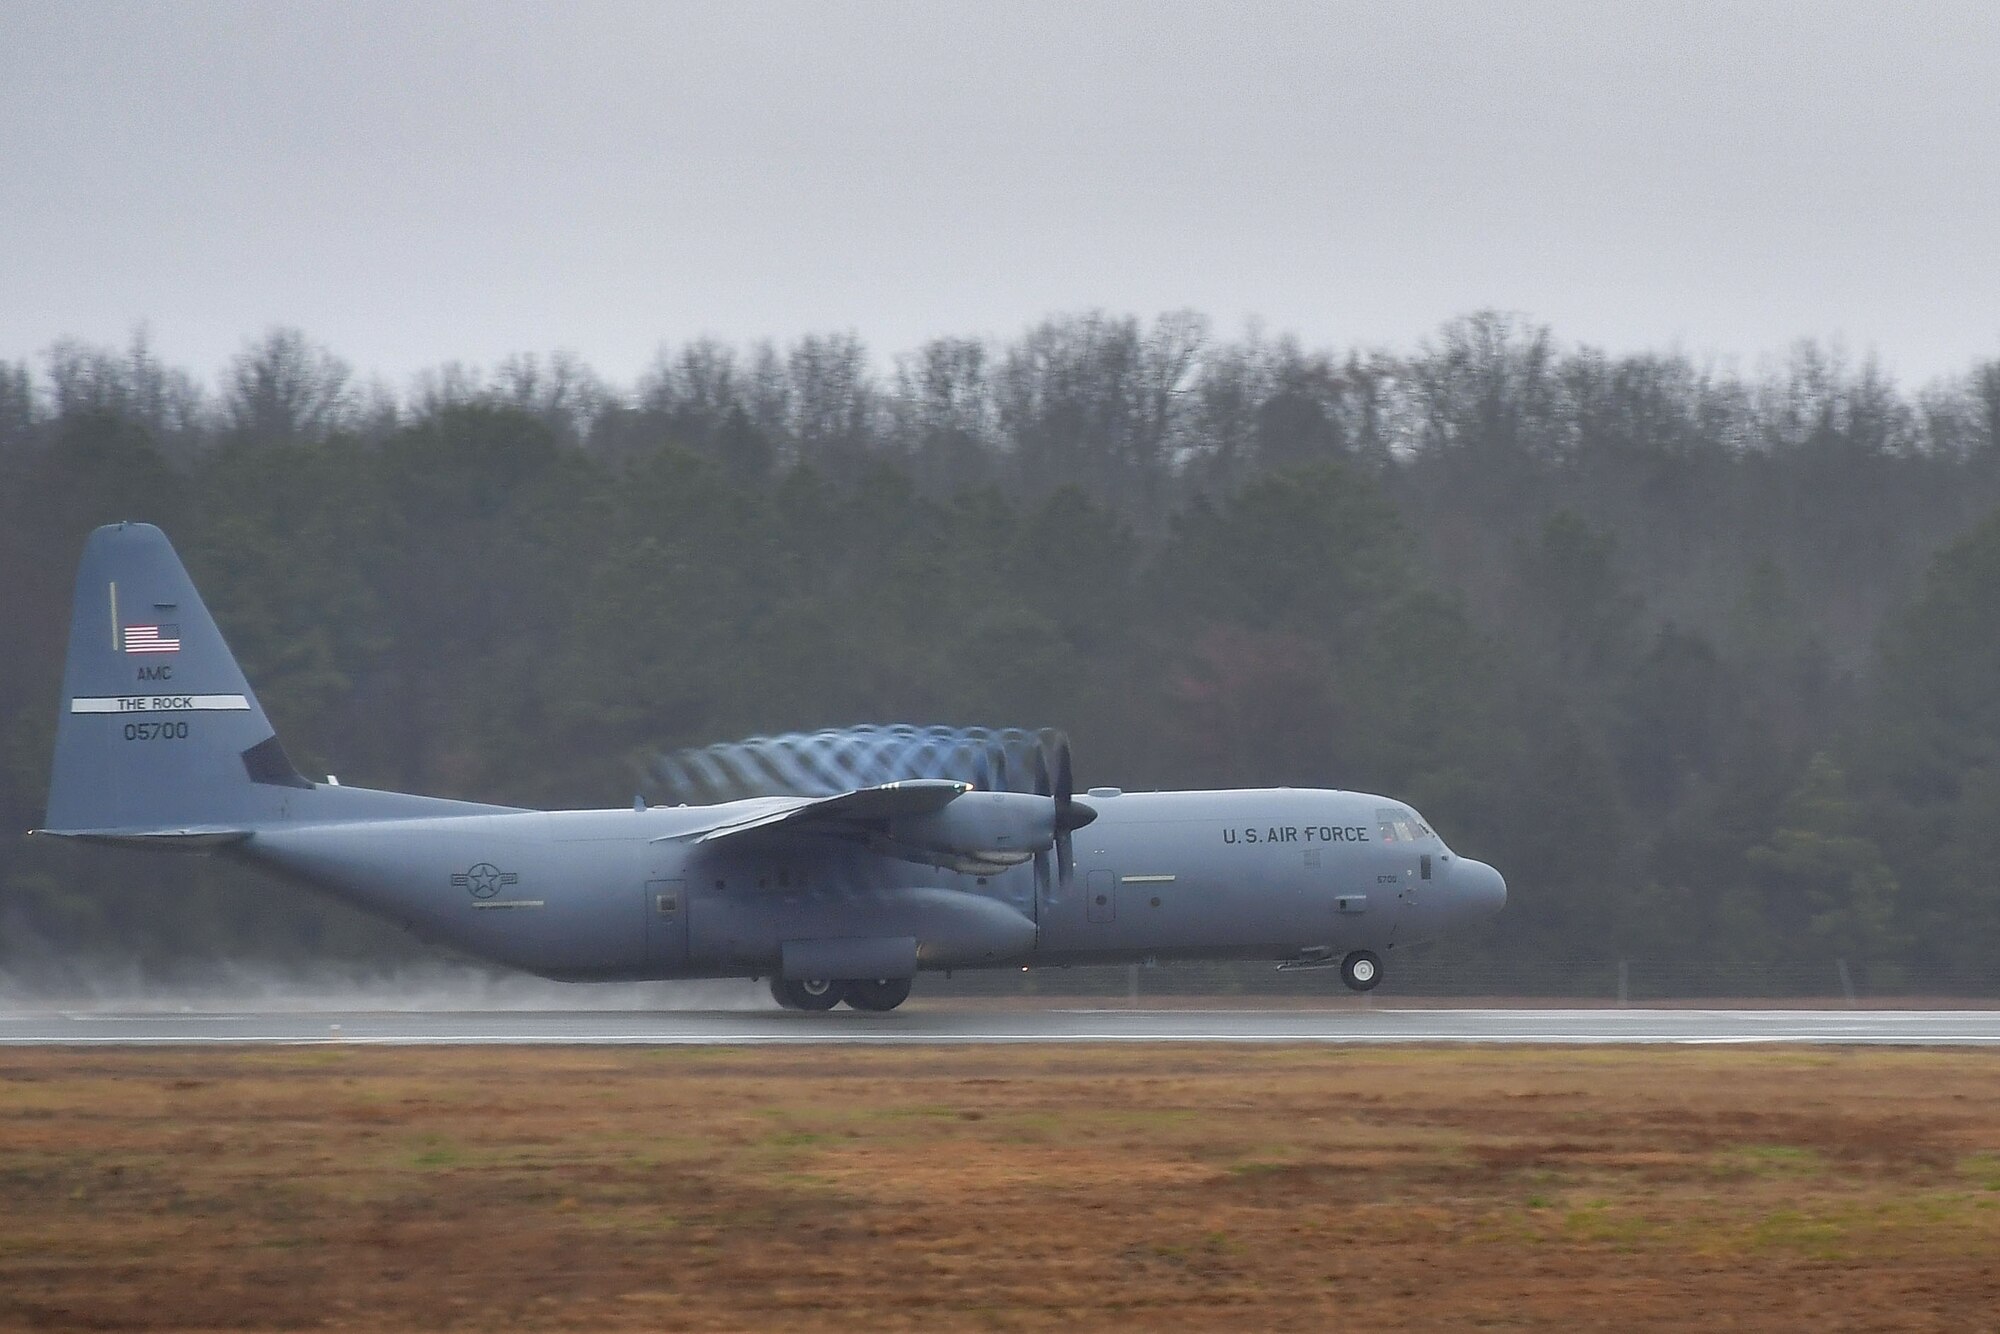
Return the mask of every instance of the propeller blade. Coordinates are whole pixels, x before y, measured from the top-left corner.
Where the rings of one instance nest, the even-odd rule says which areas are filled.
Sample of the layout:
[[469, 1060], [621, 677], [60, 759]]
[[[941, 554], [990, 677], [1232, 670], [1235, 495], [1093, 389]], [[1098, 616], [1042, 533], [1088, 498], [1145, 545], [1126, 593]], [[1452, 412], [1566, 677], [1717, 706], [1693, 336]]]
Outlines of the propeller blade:
[[1074, 855], [1071, 831], [1095, 819], [1096, 811], [1074, 802], [1073, 775], [1070, 746], [1066, 735], [1059, 730], [1045, 729], [1036, 750], [1038, 790], [1051, 797], [1055, 806], [1056, 893], [1065, 892], [1072, 881], [1074, 870]]

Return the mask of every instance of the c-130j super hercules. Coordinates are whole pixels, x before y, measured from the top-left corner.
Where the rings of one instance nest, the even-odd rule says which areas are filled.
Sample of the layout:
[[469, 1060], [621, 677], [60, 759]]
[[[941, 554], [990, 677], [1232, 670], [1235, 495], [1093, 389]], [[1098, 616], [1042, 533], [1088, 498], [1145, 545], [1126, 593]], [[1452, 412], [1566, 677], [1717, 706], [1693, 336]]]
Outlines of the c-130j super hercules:
[[88, 540], [79, 572], [44, 835], [111, 844], [221, 853], [261, 864], [474, 955], [565, 981], [769, 977], [778, 1002], [790, 1008], [890, 1010], [905, 1000], [917, 971], [1201, 958], [1275, 960], [1286, 967], [1338, 966], [1346, 985], [1366, 992], [1382, 979], [1382, 955], [1499, 911], [1507, 891], [1493, 867], [1454, 855], [1410, 807], [1372, 795], [1305, 788], [1072, 795], [1066, 744], [1048, 746], [1038, 792], [986, 791], [956, 780], [911, 779], [821, 796], [763, 797], [698, 806], [545, 812], [316, 783], [298, 775], [166, 536], [151, 524], [100, 527]]

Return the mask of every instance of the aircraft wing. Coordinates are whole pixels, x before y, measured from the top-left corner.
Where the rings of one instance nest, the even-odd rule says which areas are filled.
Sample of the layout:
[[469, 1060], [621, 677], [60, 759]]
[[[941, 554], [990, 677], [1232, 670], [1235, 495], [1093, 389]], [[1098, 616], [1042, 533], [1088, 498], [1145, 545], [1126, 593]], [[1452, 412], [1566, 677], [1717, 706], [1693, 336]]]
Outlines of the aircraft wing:
[[679, 832], [656, 841], [683, 841], [701, 843], [736, 838], [758, 831], [808, 832], [864, 838], [881, 833], [889, 819], [933, 814], [972, 788], [970, 784], [947, 780], [905, 780], [819, 798], [773, 798], [746, 812], [740, 811], [715, 824]]

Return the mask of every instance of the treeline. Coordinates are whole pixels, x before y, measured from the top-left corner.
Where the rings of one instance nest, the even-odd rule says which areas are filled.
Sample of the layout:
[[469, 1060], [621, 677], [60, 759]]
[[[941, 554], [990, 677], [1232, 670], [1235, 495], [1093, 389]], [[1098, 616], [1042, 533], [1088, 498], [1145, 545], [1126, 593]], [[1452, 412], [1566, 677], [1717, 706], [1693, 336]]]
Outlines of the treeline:
[[[142, 339], [123, 351], [60, 343], [34, 364], [0, 365], [0, 547], [8, 653], [0, 656], [0, 822], [24, 830], [40, 818], [75, 558], [90, 527], [124, 517], [168, 527], [301, 766], [358, 783], [541, 804], [623, 804], [658, 750], [747, 734], [861, 721], [1055, 725], [1075, 738], [1082, 780], [1138, 787], [1293, 783], [1388, 791], [1418, 804], [1453, 843], [1504, 868], [1515, 899], [1496, 930], [1451, 948], [1518, 968], [1525, 985], [1583, 956], [1792, 963], [1840, 958], [1878, 987], [1915, 972], [1986, 988], [2000, 976], [2000, 525], [2000, 361], [1908, 393], [1873, 366], [1806, 343], [1778, 367], [1750, 376], [1672, 355], [1616, 357], [1560, 344], [1544, 329], [1487, 313], [1453, 323], [1412, 351], [1320, 352], [1284, 339], [1219, 339], [1195, 316], [1054, 318], [1011, 343], [941, 338], [883, 367], [851, 336], [670, 349], [628, 390], [569, 358], [520, 357], [489, 373], [448, 366], [392, 393], [293, 331], [256, 339], [212, 387], [156, 360]], [[0, 969], [44, 975], [67, 959], [118, 954], [155, 969], [226, 954], [277, 958], [409, 948], [321, 903], [197, 859], [159, 861], [0, 841]]]

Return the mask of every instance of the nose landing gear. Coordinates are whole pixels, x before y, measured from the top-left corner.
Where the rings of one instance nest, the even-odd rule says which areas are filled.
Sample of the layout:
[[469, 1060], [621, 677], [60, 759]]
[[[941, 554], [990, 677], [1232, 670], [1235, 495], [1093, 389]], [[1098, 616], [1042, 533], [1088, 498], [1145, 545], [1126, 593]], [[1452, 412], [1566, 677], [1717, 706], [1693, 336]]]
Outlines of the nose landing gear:
[[1368, 950], [1355, 950], [1346, 955], [1340, 966], [1342, 980], [1349, 988], [1358, 992], [1366, 992], [1375, 988], [1380, 982], [1383, 970], [1381, 958], [1373, 952]]

